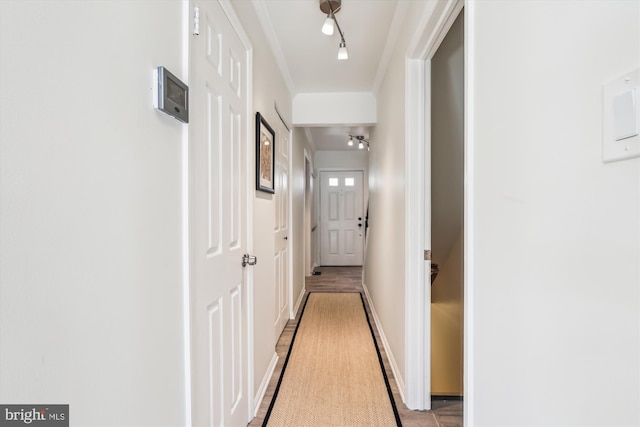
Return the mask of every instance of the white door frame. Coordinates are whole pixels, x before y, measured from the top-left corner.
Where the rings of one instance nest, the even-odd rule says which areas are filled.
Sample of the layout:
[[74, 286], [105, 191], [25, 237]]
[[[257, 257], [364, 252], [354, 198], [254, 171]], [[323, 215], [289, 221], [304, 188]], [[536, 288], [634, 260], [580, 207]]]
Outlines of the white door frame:
[[406, 83], [405, 88], [407, 117], [405, 126], [406, 134], [405, 167], [405, 252], [406, 256], [405, 273], [405, 367], [405, 403], [412, 410], [427, 410], [431, 408], [430, 384], [431, 378], [430, 336], [431, 332], [430, 305], [430, 261], [425, 260], [424, 251], [430, 248], [431, 233], [430, 202], [424, 195], [430, 188], [430, 148], [431, 144], [430, 125], [431, 106], [430, 79], [431, 59], [464, 5], [464, 0], [449, 0], [430, 3], [407, 52], [406, 63]]
[[293, 197], [293, 134], [293, 128], [285, 122], [283, 118], [280, 116], [281, 121], [288, 131], [289, 148], [288, 157], [288, 202], [287, 226], [289, 231], [288, 244], [288, 271], [286, 272], [288, 275], [288, 305], [289, 319], [294, 319], [295, 317], [293, 295], [293, 273], [294, 269], [293, 262], [293, 243], [296, 236], [293, 225], [293, 206], [294, 202]]

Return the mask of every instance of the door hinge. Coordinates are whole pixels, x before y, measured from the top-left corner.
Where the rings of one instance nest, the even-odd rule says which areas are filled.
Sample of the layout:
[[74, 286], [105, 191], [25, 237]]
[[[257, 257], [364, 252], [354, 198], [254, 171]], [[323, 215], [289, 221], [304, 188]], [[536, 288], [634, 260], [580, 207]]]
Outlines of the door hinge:
[[193, 19], [193, 35], [197, 35], [196, 36], [200, 34], [200, 9], [198, 6], [194, 6]]
[[424, 260], [427, 261], [431, 261], [431, 250], [424, 250]]

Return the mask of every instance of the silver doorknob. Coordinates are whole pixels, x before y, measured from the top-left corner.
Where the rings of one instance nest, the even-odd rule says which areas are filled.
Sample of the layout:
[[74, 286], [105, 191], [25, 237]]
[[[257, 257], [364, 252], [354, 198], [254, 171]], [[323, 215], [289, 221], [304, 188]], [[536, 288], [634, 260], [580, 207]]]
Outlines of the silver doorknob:
[[244, 254], [242, 258], [242, 267], [246, 267], [248, 265], [255, 265], [257, 262], [257, 258], [256, 256], [252, 256], [248, 254]]

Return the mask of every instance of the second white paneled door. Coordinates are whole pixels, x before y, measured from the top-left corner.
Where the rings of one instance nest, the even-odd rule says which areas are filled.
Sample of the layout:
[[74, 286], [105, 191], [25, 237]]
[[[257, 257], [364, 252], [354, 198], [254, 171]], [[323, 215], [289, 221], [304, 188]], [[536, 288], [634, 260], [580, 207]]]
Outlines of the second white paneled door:
[[321, 245], [320, 258], [321, 265], [328, 266], [359, 266], [363, 264], [364, 229], [365, 228], [363, 206], [363, 171], [322, 171], [320, 175], [320, 210]]
[[289, 285], [290, 281], [289, 220], [289, 185], [290, 133], [280, 120], [276, 118], [274, 128], [276, 133], [275, 154], [275, 220], [274, 228], [275, 252], [274, 256], [276, 317], [274, 325], [276, 337], [279, 337], [289, 318]]

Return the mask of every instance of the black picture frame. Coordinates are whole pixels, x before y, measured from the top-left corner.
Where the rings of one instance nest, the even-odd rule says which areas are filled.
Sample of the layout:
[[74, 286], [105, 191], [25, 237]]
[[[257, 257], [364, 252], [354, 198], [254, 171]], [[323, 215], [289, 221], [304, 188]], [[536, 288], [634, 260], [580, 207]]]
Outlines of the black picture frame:
[[275, 193], [275, 133], [273, 129], [258, 111], [256, 114], [256, 189], [260, 191], [271, 193]]

